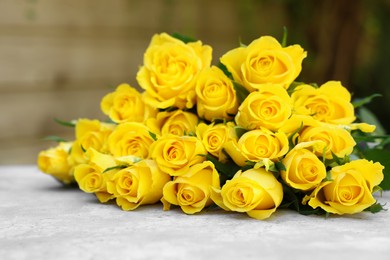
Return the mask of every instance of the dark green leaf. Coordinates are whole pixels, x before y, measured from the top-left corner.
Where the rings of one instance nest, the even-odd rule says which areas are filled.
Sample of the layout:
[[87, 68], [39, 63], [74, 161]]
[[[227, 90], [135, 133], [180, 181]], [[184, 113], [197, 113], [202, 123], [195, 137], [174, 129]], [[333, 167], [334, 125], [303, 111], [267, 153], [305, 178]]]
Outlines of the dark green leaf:
[[373, 113], [368, 109], [364, 107], [360, 107], [358, 111], [358, 116], [361, 121], [366, 123], [369, 124], [377, 126], [374, 133], [377, 135], [386, 135], [386, 133], [385, 129], [380, 122], [374, 113]]
[[232, 80], [233, 80], [233, 76], [232, 75], [228, 70], [226, 66], [220, 62], [219, 62], [217, 66], [218, 68], [222, 70], [225, 75]]
[[285, 166], [282, 162], [279, 161], [275, 163], [275, 166], [278, 171], [286, 171], [286, 167]]
[[362, 152], [364, 156], [367, 160], [371, 160], [375, 162], [378, 162], [385, 167], [383, 171], [384, 177], [384, 179], [380, 185], [380, 187], [384, 190], [390, 190], [390, 151], [381, 149], [369, 149], [362, 151]]
[[368, 211], [372, 213], [377, 213], [383, 210], [387, 210], [382, 207], [384, 206], [378, 203], [376, 203], [374, 204], [368, 208], [364, 210], [367, 211]]
[[376, 97], [381, 97], [382, 95], [377, 93], [372, 95], [361, 99], [357, 99], [354, 101], [352, 103], [355, 108], [357, 108], [369, 103]]
[[154, 132], [149, 131], [149, 134], [154, 141], [157, 141], [157, 137], [156, 134], [152, 133]]
[[66, 121], [60, 120], [55, 118], [54, 121], [59, 124], [63, 126], [71, 127], [75, 127], [76, 123], [75, 121]]
[[234, 90], [235, 88], [237, 98], [239, 103], [241, 104], [246, 98], [250, 93], [245, 87], [240, 84], [236, 82], [233, 82]]
[[61, 142], [66, 142], [66, 140], [60, 137], [56, 136], [48, 136], [44, 138], [43, 139], [47, 141], [51, 141], [58, 142], [58, 143]]
[[175, 32], [174, 34], [173, 32], [171, 36], [179, 40], [180, 40], [185, 43], [196, 42], [197, 40], [191, 37]]
[[239, 126], [236, 126], [234, 127], [235, 131], [236, 134], [238, 139], [244, 134], [249, 130], [247, 130]]
[[232, 161], [230, 159], [228, 162], [224, 163], [221, 162], [216, 158], [209, 154], [205, 155], [201, 155], [204, 156], [210, 161], [213, 163], [220, 176], [221, 185], [222, 185], [228, 180], [232, 179], [232, 178], [236, 173], [238, 171], [242, 169]]

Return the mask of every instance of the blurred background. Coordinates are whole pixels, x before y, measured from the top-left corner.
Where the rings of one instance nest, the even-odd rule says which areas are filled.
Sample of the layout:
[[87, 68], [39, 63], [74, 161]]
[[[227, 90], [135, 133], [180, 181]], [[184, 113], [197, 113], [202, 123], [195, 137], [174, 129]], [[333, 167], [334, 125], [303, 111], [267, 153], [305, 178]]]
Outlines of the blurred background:
[[354, 100], [376, 93], [383, 94], [367, 106], [379, 119], [385, 132], [390, 130], [390, 0], [325, 0], [321, 1], [301, 0], [136, 0], [0, 0], [0, 164], [30, 164], [35, 163], [38, 152], [56, 144], [41, 139], [49, 135], [56, 135], [72, 140], [73, 129], [58, 125], [53, 118], [68, 121], [82, 117], [87, 118], [105, 119], [100, 110], [100, 99], [119, 84], [125, 82], [137, 87], [135, 76], [143, 58], [143, 54], [153, 34], [163, 32], [176, 32], [196, 38], [213, 47], [213, 64], [217, 64], [220, 56], [227, 51], [238, 46], [239, 42], [248, 43], [263, 35], [271, 35], [281, 41], [285, 25], [288, 29], [288, 44], [299, 44], [308, 51], [299, 80], [321, 84], [329, 80], [338, 80], [352, 92]]

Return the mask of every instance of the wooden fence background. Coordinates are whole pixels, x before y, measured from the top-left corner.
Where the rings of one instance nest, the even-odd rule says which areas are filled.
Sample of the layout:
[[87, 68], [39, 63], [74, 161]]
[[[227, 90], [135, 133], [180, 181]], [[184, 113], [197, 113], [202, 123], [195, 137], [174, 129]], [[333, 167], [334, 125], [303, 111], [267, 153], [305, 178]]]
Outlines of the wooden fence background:
[[[375, 57], [385, 57], [384, 50], [377, 47], [382, 41], [378, 37], [384, 34], [378, 28], [379, 20], [371, 21], [379, 15], [368, 10], [367, 5], [370, 1], [356, 0], [290, 1], [249, 0], [41, 0], [0, 0], [0, 164], [35, 163], [38, 152], [56, 144], [41, 139], [49, 135], [57, 135], [69, 139], [73, 139], [73, 130], [56, 124], [54, 118], [66, 121], [82, 117], [104, 119], [99, 103], [102, 97], [120, 83], [126, 82], [136, 87], [135, 77], [143, 58], [143, 54], [153, 34], [163, 32], [179, 32], [199, 39], [213, 47], [214, 65], [223, 53], [238, 46], [239, 41], [246, 43], [262, 35], [271, 35], [281, 40], [284, 25], [289, 28], [289, 44], [300, 43], [310, 53], [304, 64], [305, 81], [322, 83], [326, 80], [336, 79], [341, 81], [353, 92], [358, 92], [355, 86], [360, 84], [366, 89], [365, 94], [384, 93], [384, 98], [377, 112], [389, 111], [390, 91], [383, 86], [388, 73], [373, 73], [386, 66], [373, 67], [371, 74], [358, 72], [356, 66], [364, 67], [375, 61]], [[382, 81], [361, 84], [361, 79], [353, 80], [354, 76], [366, 75], [368, 80], [378, 80], [380, 74]], [[374, 6], [373, 10], [384, 10], [385, 2], [381, 1], [382, 5]], [[382, 114], [382, 122], [388, 122], [388, 114]]]
[[[41, 139], [48, 135], [59, 135], [72, 140], [73, 131], [55, 123], [52, 119], [72, 120], [80, 117], [93, 118], [104, 118], [99, 107], [100, 99], [114, 87], [123, 82], [136, 86], [135, 76], [138, 68], [142, 63], [143, 54], [152, 35], [164, 31], [191, 34], [214, 47], [214, 57], [218, 57], [224, 52], [237, 45], [241, 29], [244, 21], [237, 10], [239, 1], [203, 0], [170, 1], [166, 0], [117, 0], [113, 1], [97, 0], [0, 0], [0, 147], [0, 164], [35, 163], [37, 153], [56, 144]], [[264, 33], [277, 27], [280, 33], [283, 24], [273, 23], [273, 28], [264, 25]], [[266, 22], [268, 13], [264, 12], [263, 16], [255, 18]]]

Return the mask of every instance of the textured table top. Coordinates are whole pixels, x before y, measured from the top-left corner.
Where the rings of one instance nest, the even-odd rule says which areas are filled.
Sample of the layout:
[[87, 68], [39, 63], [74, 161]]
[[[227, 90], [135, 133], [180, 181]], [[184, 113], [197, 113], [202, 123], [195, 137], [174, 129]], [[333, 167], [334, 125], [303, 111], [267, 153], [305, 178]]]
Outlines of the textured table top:
[[[84, 193], [77, 189], [66, 189], [49, 176], [39, 172], [35, 166], [0, 166], [0, 259], [168, 259], [299, 259], [342, 259], [387, 259], [390, 255], [390, 211], [382, 211], [376, 214], [366, 212], [350, 216], [332, 216], [328, 218], [321, 216], [304, 216], [288, 210], [279, 210], [270, 218], [264, 221], [251, 219], [246, 214], [230, 213], [215, 209], [195, 215], [186, 215], [177, 208], [170, 211], [163, 211], [161, 204], [145, 206], [130, 212], [122, 211], [118, 206], [99, 204], [93, 195]], [[377, 200], [382, 204], [387, 203], [386, 208], [390, 206], [390, 192], [385, 192]]]

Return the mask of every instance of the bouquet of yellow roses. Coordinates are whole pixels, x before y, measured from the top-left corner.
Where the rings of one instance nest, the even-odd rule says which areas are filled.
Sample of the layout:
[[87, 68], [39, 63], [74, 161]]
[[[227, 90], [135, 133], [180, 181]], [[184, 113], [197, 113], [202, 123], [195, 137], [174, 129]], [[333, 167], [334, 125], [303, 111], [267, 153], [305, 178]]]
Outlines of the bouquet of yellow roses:
[[354, 136], [363, 136], [374, 131], [376, 126], [357, 121], [349, 91], [339, 81], [330, 81], [320, 86], [295, 82], [302, 69], [302, 62], [307, 54], [301, 46], [281, 44], [273, 37], [263, 36], [246, 46], [242, 45], [225, 53], [217, 66], [211, 66], [212, 48], [197, 41], [176, 35], [161, 33], [153, 36], [144, 56], [144, 61], [137, 74], [136, 79], [143, 92], [127, 84], [121, 84], [113, 91], [104, 96], [101, 102], [101, 110], [110, 118], [105, 122], [83, 118], [67, 123], [75, 127], [75, 139], [69, 142], [61, 141], [56, 147], [40, 152], [38, 156], [39, 169], [66, 184], [76, 182], [82, 191], [95, 194], [100, 203], [114, 202], [124, 210], [133, 210], [141, 205], [162, 202], [164, 211], [176, 205], [186, 214], [194, 214], [214, 204], [227, 211], [244, 212], [255, 219], [266, 219], [279, 208], [292, 208], [303, 214], [321, 213], [352, 214], [366, 210], [377, 211], [382, 209], [373, 196], [384, 177], [382, 164], [361, 158], [351, 158], [357, 143]]

